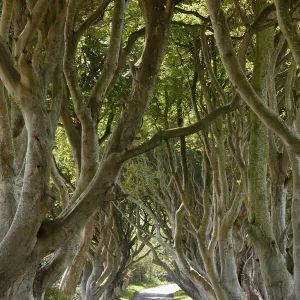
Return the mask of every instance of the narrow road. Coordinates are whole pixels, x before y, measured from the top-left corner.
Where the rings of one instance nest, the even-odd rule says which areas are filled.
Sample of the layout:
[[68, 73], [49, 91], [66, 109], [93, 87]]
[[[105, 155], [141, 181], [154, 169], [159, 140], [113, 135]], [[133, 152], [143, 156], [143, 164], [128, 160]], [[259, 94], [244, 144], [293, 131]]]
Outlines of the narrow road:
[[153, 299], [151, 300], [166, 299], [173, 299], [173, 294], [181, 289], [179, 287], [177, 284], [166, 284], [168, 285], [163, 285], [151, 288], [144, 289], [135, 294], [134, 298], [132, 299], [137, 300], [147, 300]]

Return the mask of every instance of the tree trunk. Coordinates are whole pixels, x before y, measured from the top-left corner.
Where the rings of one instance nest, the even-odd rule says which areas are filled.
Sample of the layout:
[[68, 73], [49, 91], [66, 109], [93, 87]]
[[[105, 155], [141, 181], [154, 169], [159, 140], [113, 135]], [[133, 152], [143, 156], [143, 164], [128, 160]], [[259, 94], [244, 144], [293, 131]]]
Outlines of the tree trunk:
[[233, 299], [237, 300], [241, 298], [241, 289], [240, 284], [238, 280], [238, 276], [235, 259], [232, 236], [232, 227], [221, 240], [219, 237], [220, 258], [221, 270], [222, 270], [221, 274], [220, 279], [221, 284], [226, 292], [227, 296], [227, 299]]
[[39, 298], [34, 297], [34, 295], [33, 284], [36, 271], [36, 268], [31, 268], [33, 269], [29, 270], [15, 282], [11, 290], [7, 299], [8, 300], [38, 300]]
[[[270, 299], [287, 298], [292, 292], [293, 282], [291, 274], [287, 270], [284, 258], [277, 245], [271, 223], [269, 211], [269, 203], [267, 193], [267, 175], [268, 153], [268, 129], [252, 112], [251, 119], [249, 159], [249, 201], [251, 210], [249, 217], [249, 233], [259, 259], [261, 269], [261, 273]], [[268, 66], [273, 47], [273, 40], [274, 30], [271, 28], [256, 33], [256, 47], [255, 60], [252, 83], [254, 88], [263, 101], [267, 103], [266, 79]], [[263, 5], [263, 1], [259, 5], [259, 12]]]

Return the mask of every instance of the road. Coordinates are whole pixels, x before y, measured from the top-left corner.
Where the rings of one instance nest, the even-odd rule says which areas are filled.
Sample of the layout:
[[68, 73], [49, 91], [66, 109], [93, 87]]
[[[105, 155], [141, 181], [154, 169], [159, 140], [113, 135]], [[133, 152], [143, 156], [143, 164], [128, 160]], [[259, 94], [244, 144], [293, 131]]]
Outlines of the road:
[[144, 289], [135, 294], [135, 295], [133, 299], [136, 300], [148, 300], [169, 299], [173, 299], [173, 294], [181, 289], [179, 287], [177, 284], [166, 284], [168, 285], [163, 285], [151, 288]]

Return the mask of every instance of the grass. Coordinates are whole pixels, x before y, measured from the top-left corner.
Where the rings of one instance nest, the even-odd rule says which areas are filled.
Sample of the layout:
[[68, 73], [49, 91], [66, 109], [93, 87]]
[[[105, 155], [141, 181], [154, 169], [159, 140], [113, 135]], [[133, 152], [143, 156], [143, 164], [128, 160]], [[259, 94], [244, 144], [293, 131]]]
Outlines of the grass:
[[152, 287], [160, 285], [167, 283], [156, 279], [152, 279], [145, 282], [137, 283], [128, 286], [126, 290], [120, 292], [120, 300], [129, 300], [133, 299], [134, 294], [139, 291], [143, 289]]
[[192, 298], [190, 298], [190, 297], [186, 295], [184, 291], [181, 290], [177, 292], [174, 294], [174, 299], [179, 300], [192, 300]]

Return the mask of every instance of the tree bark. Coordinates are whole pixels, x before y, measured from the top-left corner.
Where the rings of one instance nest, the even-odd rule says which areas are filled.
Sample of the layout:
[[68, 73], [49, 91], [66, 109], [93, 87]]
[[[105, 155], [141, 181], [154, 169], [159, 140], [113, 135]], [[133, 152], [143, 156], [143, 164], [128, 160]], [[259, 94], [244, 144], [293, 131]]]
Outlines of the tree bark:
[[[249, 220], [251, 228], [249, 232], [257, 254], [259, 258], [261, 272], [270, 299], [286, 298], [291, 295], [292, 291], [293, 283], [292, 277], [287, 270], [283, 256], [278, 247], [271, 225], [271, 221], [269, 215], [269, 206], [267, 194], [267, 180], [268, 144], [264, 142], [268, 140], [268, 131], [264, 124], [252, 113], [251, 120], [249, 158], [249, 194], [250, 210]], [[252, 83], [254, 88], [263, 101], [267, 104], [266, 78], [268, 65], [272, 51], [274, 30], [270, 28], [256, 34], [256, 48], [254, 68]], [[256, 10], [260, 11], [265, 4], [263, 0], [257, 4]]]

